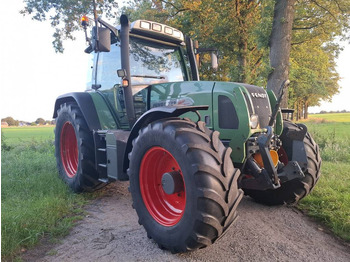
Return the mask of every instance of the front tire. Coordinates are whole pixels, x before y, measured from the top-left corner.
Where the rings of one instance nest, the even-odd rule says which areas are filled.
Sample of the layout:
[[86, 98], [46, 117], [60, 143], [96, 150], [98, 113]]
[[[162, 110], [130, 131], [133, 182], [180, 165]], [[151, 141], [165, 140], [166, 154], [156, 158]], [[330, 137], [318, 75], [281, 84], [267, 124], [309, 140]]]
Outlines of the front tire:
[[79, 193], [85, 191], [91, 191], [96, 189], [102, 184], [98, 180], [98, 174], [94, 167], [94, 145], [92, 132], [90, 131], [82, 114], [77, 104], [75, 103], [63, 103], [57, 113], [55, 135], [55, 155], [59, 174], [62, 179], [74, 192]]
[[[319, 149], [319, 147], [308, 132], [307, 132], [303, 140], [307, 158], [307, 166], [305, 170], [303, 169], [305, 177], [302, 179], [296, 179], [283, 183], [280, 188], [274, 190], [272, 189], [263, 191], [247, 189], [243, 191], [257, 202], [268, 205], [278, 205], [285, 204], [295, 205], [300, 200], [308, 195], [316, 184], [321, 174], [320, 167], [321, 169], [321, 159]], [[282, 141], [283, 155], [279, 158], [286, 158], [284, 161], [290, 160], [284, 152], [289, 151], [292, 149], [285, 146], [292, 146], [289, 139], [288, 143], [283, 141], [288, 139], [286, 135], [290, 129], [296, 129], [301, 127], [288, 120], [284, 120], [284, 127], [283, 132], [280, 137]]]
[[[176, 253], [205, 247], [215, 242], [219, 237], [223, 235], [237, 217], [236, 208], [244, 193], [238, 188], [237, 181], [240, 174], [239, 170], [234, 168], [230, 157], [231, 149], [225, 148], [219, 139], [219, 133], [206, 128], [204, 122], [195, 123], [191, 121], [177, 118], [156, 121], [141, 129], [138, 136], [133, 142], [133, 148], [130, 156], [130, 167], [128, 171], [130, 178], [130, 188], [133, 200], [133, 205], [139, 217], [139, 223], [143, 225], [147, 232], [148, 237], [154, 239], [160, 248], [164, 248]], [[162, 182], [163, 174], [172, 172], [176, 174], [176, 192], [166, 194]]]

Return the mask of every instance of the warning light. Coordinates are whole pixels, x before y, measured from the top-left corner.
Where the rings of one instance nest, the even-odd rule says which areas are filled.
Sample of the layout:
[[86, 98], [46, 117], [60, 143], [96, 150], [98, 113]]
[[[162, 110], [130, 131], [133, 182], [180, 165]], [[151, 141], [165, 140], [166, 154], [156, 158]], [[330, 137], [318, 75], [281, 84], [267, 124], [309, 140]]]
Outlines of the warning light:
[[81, 25], [84, 27], [88, 26], [89, 20], [89, 18], [88, 17], [84, 15], [83, 17], [82, 15], [81, 21]]
[[124, 87], [128, 87], [129, 85], [129, 81], [126, 79], [122, 79], [122, 86]]

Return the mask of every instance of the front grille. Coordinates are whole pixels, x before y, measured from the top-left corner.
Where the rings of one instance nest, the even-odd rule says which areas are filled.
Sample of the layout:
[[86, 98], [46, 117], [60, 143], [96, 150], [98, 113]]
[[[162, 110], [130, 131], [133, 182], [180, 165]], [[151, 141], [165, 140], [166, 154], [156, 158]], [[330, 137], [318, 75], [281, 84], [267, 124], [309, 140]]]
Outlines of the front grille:
[[[255, 113], [259, 116], [259, 124], [261, 128], [268, 126], [269, 121], [271, 114], [271, 109], [267, 93], [266, 92], [262, 87], [253, 86], [253, 85], [242, 84], [247, 90], [251, 99]], [[248, 100], [247, 103], [249, 103]]]

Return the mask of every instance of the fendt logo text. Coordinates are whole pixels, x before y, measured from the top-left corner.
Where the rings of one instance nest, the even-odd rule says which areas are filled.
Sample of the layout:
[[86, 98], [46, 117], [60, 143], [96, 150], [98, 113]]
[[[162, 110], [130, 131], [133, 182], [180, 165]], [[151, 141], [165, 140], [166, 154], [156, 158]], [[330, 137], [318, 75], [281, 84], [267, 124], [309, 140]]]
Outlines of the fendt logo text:
[[267, 94], [263, 93], [251, 93], [251, 96], [254, 98], [267, 98]]

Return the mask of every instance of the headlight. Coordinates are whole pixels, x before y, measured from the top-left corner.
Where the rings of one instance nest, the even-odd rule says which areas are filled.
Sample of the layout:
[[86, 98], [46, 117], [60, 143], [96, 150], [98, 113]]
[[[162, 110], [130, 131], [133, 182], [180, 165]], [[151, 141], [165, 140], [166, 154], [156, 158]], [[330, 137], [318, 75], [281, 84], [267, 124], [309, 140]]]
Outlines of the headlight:
[[250, 125], [252, 129], [256, 129], [258, 127], [259, 121], [258, 115], [253, 114], [253, 115], [250, 116]]

